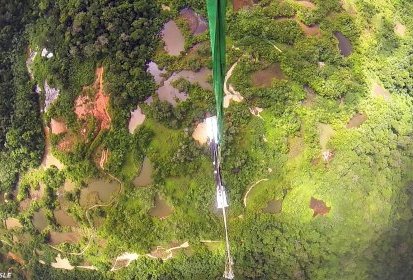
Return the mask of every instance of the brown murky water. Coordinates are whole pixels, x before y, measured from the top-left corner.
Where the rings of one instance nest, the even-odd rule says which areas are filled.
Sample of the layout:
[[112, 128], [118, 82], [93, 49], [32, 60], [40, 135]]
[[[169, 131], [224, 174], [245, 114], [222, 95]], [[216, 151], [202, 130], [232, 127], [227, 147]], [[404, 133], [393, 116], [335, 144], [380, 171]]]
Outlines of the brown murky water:
[[60, 170], [64, 168], [64, 165], [54, 156], [53, 155], [51, 150], [50, 135], [50, 129], [46, 127], [45, 130], [45, 151], [41, 165], [41, 166], [45, 168], [50, 168], [51, 166], [55, 166]]
[[180, 14], [188, 23], [190, 27], [191, 31], [192, 34], [196, 35], [204, 33], [207, 30], [208, 26], [207, 21], [198, 14], [193, 10], [190, 8], [184, 8], [180, 13]]
[[348, 57], [352, 52], [352, 45], [349, 39], [342, 34], [341, 32], [337, 31], [335, 32], [334, 33], [335, 38], [336, 37], [339, 42], [339, 46], [340, 52], [344, 57]]
[[173, 211], [172, 207], [168, 205], [166, 201], [163, 199], [157, 194], [155, 197], [154, 202], [154, 204], [155, 206], [149, 210], [149, 215], [160, 219], [164, 219], [170, 215]]
[[188, 96], [185, 92], [181, 92], [177, 89], [172, 86], [173, 82], [181, 78], [188, 80], [191, 84], [197, 84], [204, 89], [208, 90], [212, 90], [212, 87], [208, 81], [212, 71], [206, 68], [202, 68], [201, 70], [197, 72], [186, 70], [184, 70], [174, 74], [164, 82], [164, 83], [157, 91], [158, 96], [161, 101], [166, 101], [174, 106], [178, 105], [176, 100], [181, 101], [187, 100]]
[[131, 112], [131, 117], [129, 121], [128, 128], [128, 129], [130, 133], [134, 133], [135, 130], [138, 126], [142, 125], [146, 117], [139, 106], [138, 105], [137, 109]]
[[73, 182], [68, 179], [66, 179], [64, 185], [63, 185], [65, 193], [66, 192], [70, 192], [74, 190], [75, 190], [76, 186]]
[[346, 126], [346, 128], [357, 128], [361, 126], [367, 119], [367, 115], [366, 115], [363, 113], [358, 113], [352, 117]]
[[149, 158], [145, 157], [140, 171], [139, 176], [138, 176], [134, 179], [133, 184], [138, 187], [142, 187], [150, 185], [153, 182], [152, 175], [153, 168]]
[[154, 78], [156, 84], [159, 85], [166, 79], [162, 76], [167, 72], [163, 69], [159, 69], [159, 67], [155, 62], [151, 61], [150, 61], [148, 65], [147, 73], [148, 71]]
[[272, 80], [275, 79], [281, 80], [286, 78], [283, 72], [279, 63], [275, 63], [266, 68], [262, 70], [260, 70], [252, 74], [252, 77], [251, 77], [253, 85], [257, 87], [270, 87], [272, 83]]
[[120, 185], [115, 181], [110, 181], [102, 179], [94, 179], [87, 185], [89, 186], [81, 190], [80, 198], [79, 202], [82, 207], [89, 207], [97, 203], [108, 203], [113, 194], [120, 190]]
[[325, 202], [322, 200], [315, 199], [314, 197], [311, 197], [310, 204], [310, 208], [313, 209], [314, 212], [313, 217], [315, 217], [318, 215], [324, 215], [328, 214], [331, 208], [332, 207], [327, 207]]
[[48, 221], [45, 214], [45, 210], [43, 208], [36, 212], [34, 212], [34, 213], [32, 221], [33, 225], [37, 230], [41, 231], [48, 226]]
[[74, 227], [78, 225], [72, 216], [70, 216], [66, 211], [59, 209], [61, 210], [55, 210], [53, 213], [57, 223], [62, 226]]
[[161, 33], [162, 34], [162, 38], [165, 44], [165, 49], [168, 54], [174, 56], [178, 56], [184, 49], [185, 38], [177, 25], [174, 21], [170, 20], [165, 24], [163, 29]]
[[264, 208], [261, 210], [265, 213], [276, 214], [281, 212], [282, 210], [282, 200], [278, 200], [272, 199], [274, 200], [270, 200], [265, 208]]
[[79, 241], [81, 237], [79, 233], [75, 232], [59, 232], [51, 231], [49, 237], [50, 237], [49, 242], [52, 245], [58, 245], [62, 243], [68, 243], [73, 244], [79, 242]]

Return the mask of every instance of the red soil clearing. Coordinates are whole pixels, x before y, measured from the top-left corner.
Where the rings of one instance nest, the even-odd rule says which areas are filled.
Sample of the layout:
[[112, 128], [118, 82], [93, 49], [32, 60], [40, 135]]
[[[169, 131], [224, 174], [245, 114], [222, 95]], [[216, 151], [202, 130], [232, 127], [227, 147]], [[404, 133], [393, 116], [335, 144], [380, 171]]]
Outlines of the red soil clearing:
[[96, 93], [93, 100], [88, 96], [83, 94], [77, 98], [76, 103], [75, 112], [79, 120], [80, 119], [84, 119], [91, 115], [100, 121], [100, 125], [101, 129], [109, 129], [111, 120], [107, 110], [109, 103], [109, 96], [103, 92], [103, 67], [99, 67], [96, 71], [96, 80], [93, 87], [95, 89]]
[[72, 139], [65, 139], [67, 138], [63, 139], [60, 143], [59, 141], [58, 146], [59, 150], [67, 152], [70, 151], [73, 145], [73, 143]]
[[315, 199], [314, 197], [311, 197], [310, 206], [311, 210], [312, 208], [314, 212], [313, 217], [315, 217], [318, 215], [324, 215], [328, 214], [331, 208], [332, 207], [327, 207], [324, 201]]

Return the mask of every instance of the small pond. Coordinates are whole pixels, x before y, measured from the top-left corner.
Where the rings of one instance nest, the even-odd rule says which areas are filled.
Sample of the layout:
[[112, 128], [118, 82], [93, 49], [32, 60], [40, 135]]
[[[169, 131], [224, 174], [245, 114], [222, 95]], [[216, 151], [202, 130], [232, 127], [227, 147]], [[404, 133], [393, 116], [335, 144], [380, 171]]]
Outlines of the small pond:
[[252, 80], [252, 84], [257, 87], [270, 87], [272, 83], [272, 80], [275, 79], [281, 80], [286, 79], [286, 78], [283, 72], [279, 63], [275, 63], [266, 68], [262, 70], [260, 70], [252, 74], [251, 78]]
[[153, 168], [149, 158], [145, 157], [140, 171], [139, 176], [138, 176], [134, 179], [133, 184], [138, 187], [142, 187], [150, 185], [153, 182], [152, 175]]
[[161, 197], [157, 194], [155, 197], [154, 202], [154, 207], [152, 207], [149, 211], [149, 215], [160, 219], [164, 219], [170, 215], [173, 211], [172, 207], [168, 205], [168, 203]]
[[161, 33], [162, 34], [162, 38], [165, 44], [165, 49], [169, 55], [176, 56], [180, 55], [181, 52], [184, 51], [185, 38], [177, 25], [174, 21], [170, 20], [165, 24], [163, 29]]
[[335, 38], [336, 37], [339, 42], [339, 46], [340, 52], [344, 57], [348, 57], [352, 52], [352, 45], [349, 39], [342, 34], [341, 32], [337, 31], [335, 32], [334, 33]]
[[120, 185], [115, 181], [111, 181], [103, 179], [94, 179], [88, 183], [87, 187], [81, 190], [80, 198], [79, 202], [82, 207], [89, 207], [94, 205], [98, 203], [108, 203], [113, 195], [120, 189]]

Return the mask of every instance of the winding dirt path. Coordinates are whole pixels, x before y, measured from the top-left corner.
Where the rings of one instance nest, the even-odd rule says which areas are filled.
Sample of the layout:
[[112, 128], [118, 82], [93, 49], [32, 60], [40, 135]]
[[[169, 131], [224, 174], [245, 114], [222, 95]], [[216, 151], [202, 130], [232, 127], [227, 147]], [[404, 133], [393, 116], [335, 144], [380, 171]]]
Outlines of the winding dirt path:
[[234, 63], [226, 74], [224, 81], [224, 94], [225, 92], [223, 108], [228, 108], [229, 105], [231, 100], [233, 100], [237, 102], [241, 102], [244, 98], [243, 97], [239, 92], [234, 89], [232, 85], [228, 85], [228, 82], [233, 73], [234, 70], [238, 64], [240, 60], [239, 58], [238, 61]]
[[262, 179], [256, 182], [250, 186], [250, 187], [244, 196], [243, 200], [244, 206], [245, 207], [247, 207], [247, 198], [250, 191], [257, 185], [261, 182], [270, 180], [267, 178], [263, 178], [265, 179]]

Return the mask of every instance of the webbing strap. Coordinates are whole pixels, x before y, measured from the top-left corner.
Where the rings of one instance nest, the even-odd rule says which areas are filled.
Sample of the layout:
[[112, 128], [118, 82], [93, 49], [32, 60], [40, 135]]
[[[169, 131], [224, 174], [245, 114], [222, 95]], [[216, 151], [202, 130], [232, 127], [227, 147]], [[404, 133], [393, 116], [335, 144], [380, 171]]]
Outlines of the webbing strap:
[[225, 52], [226, 48], [225, 39], [225, 30], [226, 0], [207, 0], [208, 16], [210, 35], [213, 63], [213, 81], [216, 104], [216, 110], [218, 125], [218, 140], [220, 141], [223, 134], [223, 99], [224, 93], [223, 89], [225, 76], [225, 59], [226, 55]]

